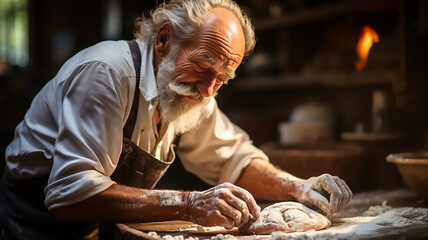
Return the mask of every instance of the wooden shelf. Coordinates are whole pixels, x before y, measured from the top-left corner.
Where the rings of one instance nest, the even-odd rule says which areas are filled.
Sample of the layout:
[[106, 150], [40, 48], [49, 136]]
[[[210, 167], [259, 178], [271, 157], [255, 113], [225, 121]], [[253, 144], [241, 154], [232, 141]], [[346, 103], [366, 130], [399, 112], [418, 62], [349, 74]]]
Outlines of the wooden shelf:
[[268, 90], [278, 88], [306, 87], [317, 86], [341, 87], [352, 86], [367, 86], [393, 84], [399, 80], [399, 76], [398, 72], [390, 70], [388, 71], [381, 71], [347, 72], [332, 72], [312, 73], [292, 74], [288, 74], [276, 76], [265, 76], [261, 75], [255, 76], [240, 76], [234, 84], [234, 87], [240, 90]]
[[404, 139], [404, 135], [399, 133], [366, 133], [368, 132], [362, 133], [348, 132], [345, 132], [341, 133], [341, 139], [345, 141], [351, 141], [372, 142], [378, 142], [395, 141], [402, 140]]
[[368, 9], [373, 8], [389, 6], [393, 7], [395, 6], [399, 6], [399, 0], [346, 0], [336, 3], [332, 4], [328, 4], [324, 6], [317, 7], [313, 9], [308, 9], [302, 10], [298, 12], [284, 15], [276, 18], [264, 19], [255, 19], [254, 23], [255, 28], [257, 32], [279, 29], [278, 28], [287, 26], [312, 22], [335, 16], [346, 14], [352, 11]]

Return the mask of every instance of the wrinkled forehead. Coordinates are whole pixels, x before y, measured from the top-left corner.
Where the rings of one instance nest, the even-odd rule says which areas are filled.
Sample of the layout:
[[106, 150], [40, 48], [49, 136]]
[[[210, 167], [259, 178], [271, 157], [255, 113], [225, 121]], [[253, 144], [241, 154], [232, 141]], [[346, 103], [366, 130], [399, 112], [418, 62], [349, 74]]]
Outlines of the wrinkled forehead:
[[200, 30], [196, 41], [198, 45], [199, 50], [205, 52], [216, 61], [221, 61], [230, 67], [235, 68], [241, 63], [245, 50], [245, 40], [242, 28], [238, 19], [230, 10], [223, 8], [214, 8], [205, 15], [204, 22]]

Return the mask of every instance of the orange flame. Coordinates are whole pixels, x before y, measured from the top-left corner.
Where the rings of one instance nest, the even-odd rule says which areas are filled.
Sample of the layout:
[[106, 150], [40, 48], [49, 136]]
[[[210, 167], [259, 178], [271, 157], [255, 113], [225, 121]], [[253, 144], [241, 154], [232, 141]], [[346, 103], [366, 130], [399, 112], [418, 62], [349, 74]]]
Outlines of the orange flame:
[[364, 68], [366, 66], [369, 52], [374, 42], [376, 43], [379, 42], [379, 37], [376, 31], [372, 29], [372, 28], [368, 26], [364, 26], [359, 37], [359, 38], [356, 49], [358, 59], [356, 62], [355, 67], [357, 71], [362, 71]]

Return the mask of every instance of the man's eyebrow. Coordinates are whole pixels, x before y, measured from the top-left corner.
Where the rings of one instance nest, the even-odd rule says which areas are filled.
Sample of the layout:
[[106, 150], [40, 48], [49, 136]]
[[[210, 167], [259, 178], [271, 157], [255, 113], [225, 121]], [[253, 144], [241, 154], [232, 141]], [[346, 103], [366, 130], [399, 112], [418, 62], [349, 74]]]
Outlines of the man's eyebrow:
[[[200, 56], [212, 65], [215, 65], [216, 62], [214, 58], [209, 55], [209, 53], [201, 53]], [[236, 77], [236, 73], [234, 71], [232, 72], [226, 72], [226, 74], [229, 78], [230, 79], [234, 79]]]

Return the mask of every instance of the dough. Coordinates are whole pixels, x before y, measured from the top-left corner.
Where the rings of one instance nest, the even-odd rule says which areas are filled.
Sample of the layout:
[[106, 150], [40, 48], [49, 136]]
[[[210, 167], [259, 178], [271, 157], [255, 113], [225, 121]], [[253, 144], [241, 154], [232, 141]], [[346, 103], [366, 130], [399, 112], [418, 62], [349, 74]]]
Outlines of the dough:
[[270, 234], [273, 232], [301, 232], [311, 230], [319, 230], [330, 226], [331, 224], [330, 220], [326, 217], [315, 211], [308, 208], [297, 202], [280, 202], [267, 207], [261, 211], [261, 216], [257, 219], [253, 220], [238, 229], [243, 234]]

